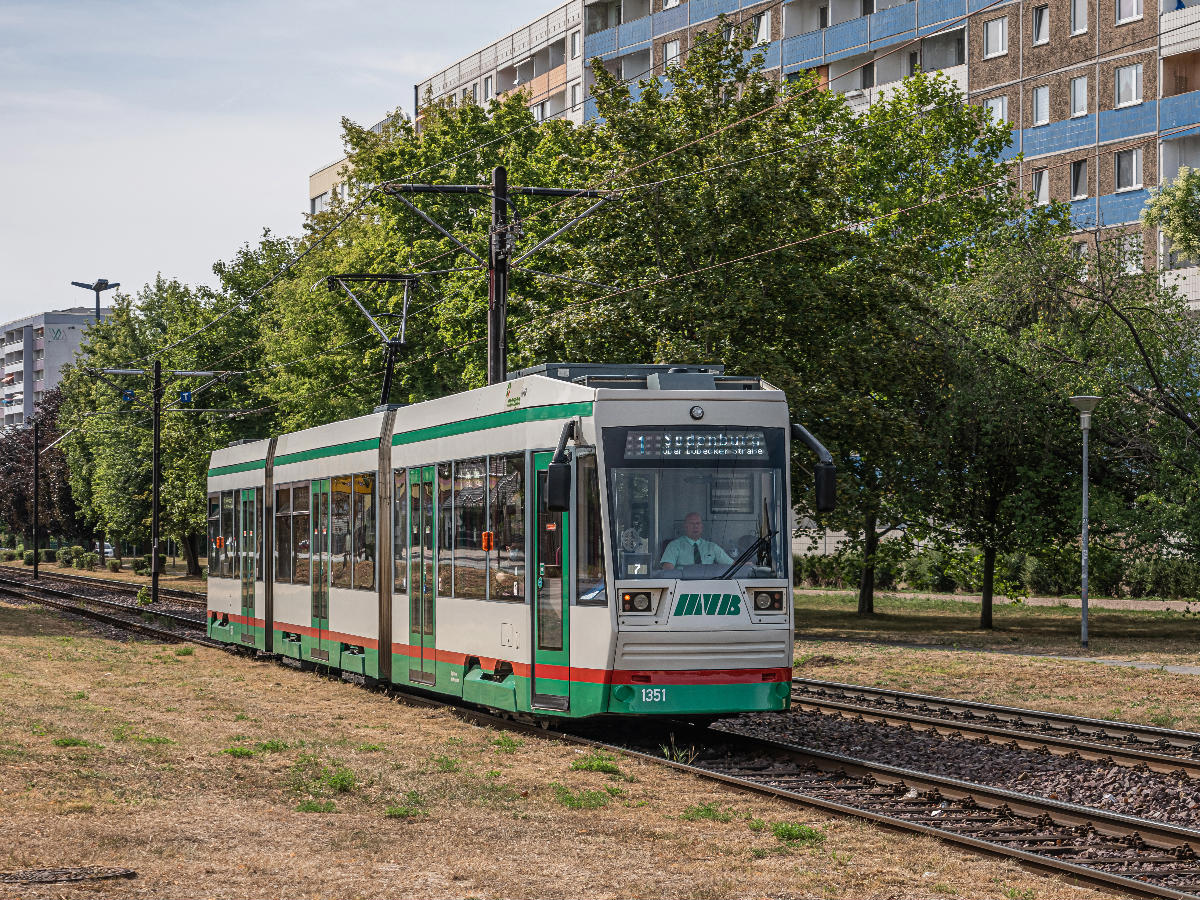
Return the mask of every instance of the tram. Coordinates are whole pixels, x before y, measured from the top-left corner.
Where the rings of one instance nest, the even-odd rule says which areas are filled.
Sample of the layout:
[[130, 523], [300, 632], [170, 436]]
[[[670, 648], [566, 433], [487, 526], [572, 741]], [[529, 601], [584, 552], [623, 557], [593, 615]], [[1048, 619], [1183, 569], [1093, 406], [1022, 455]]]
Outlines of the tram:
[[832, 508], [834, 474], [831, 457], [803, 427], [790, 425], [785, 393], [758, 378], [726, 375], [722, 367], [550, 364], [515, 373], [508, 382], [268, 439], [236, 444], [212, 453], [208, 477], [208, 635], [231, 645], [381, 682], [444, 694], [492, 709], [536, 716], [713, 714], [788, 708], [792, 657], [790, 444], [797, 437], [817, 454], [817, 508]]

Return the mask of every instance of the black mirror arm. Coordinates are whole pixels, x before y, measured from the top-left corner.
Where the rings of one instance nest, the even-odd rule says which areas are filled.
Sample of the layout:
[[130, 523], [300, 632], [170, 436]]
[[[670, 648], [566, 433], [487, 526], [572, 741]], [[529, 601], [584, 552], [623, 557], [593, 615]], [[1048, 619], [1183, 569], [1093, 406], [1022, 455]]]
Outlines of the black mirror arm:
[[560, 463], [565, 462], [565, 453], [568, 440], [575, 440], [577, 436], [576, 431], [577, 424], [575, 419], [571, 419], [564, 424], [557, 447], [552, 458], [551, 463]]
[[794, 422], [791, 427], [793, 439], [803, 443], [816, 454], [820, 463], [830, 465], [834, 464], [833, 458], [829, 451], [802, 425]]

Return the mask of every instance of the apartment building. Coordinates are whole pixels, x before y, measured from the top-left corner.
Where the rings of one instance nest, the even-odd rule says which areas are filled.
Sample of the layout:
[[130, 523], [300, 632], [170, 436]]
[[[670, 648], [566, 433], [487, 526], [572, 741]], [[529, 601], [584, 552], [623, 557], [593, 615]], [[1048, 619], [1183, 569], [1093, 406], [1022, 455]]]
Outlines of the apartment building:
[[[3, 412], [3, 427], [22, 425], [33, 415], [35, 404], [40, 402], [45, 392], [54, 388], [60, 381], [62, 368], [73, 361], [82, 341], [84, 330], [95, 321], [95, 310], [83, 307], [48, 312], [3, 324], [0, 329], [3, 335], [0, 362], [0, 408]], [[111, 309], [101, 309], [101, 317], [106, 318], [111, 313]]]
[[[538, 121], [554, 117], [566, 117], [578, 124], [583, 122], [584, 76], [583, 0], [572, 0], [534, 21], [440, 71], [414, 86], [414, 112], [419, 125], [419, 110], [428, 97], [431, 101], [475, 102], [483, 105], [519, 90], [526, 91], [528, 103]], [[313, 172], [309, 180], [309, 213], [324, 211], [338, 193], [345, 191], [344, 176], [347, 160], [342, 158]], [[382, 122], [372, 127], [377, 131], [383, 126]]]

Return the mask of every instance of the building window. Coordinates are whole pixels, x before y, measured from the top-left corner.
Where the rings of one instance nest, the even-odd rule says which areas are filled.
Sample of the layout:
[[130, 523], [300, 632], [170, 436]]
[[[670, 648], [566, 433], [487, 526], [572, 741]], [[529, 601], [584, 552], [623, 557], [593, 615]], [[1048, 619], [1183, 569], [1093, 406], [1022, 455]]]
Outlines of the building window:
[[493, 95], [493, 77], [490, 75], [484, 77], [483, 82], [483, 100], [487, 101], [491, 99]]
[[1142, 0], [1117, 0], [1116, 9], [1117, 24], [1139, 19], [1143, 16]]
[[672, 8], [680, 4], [680, 0], [663, 0], [663, 10], [667, 9]]
[[1087, 76], [1082, 76], [1071, 79], [1070, 83], [1071, 117], [1087, 115], [1088, 110], [1087, 87]]
[[1087, 168], [1087, 159], [1071, 162], [1071, 200], [1085, 199], [1088, 195]]
[[1049, 203], [1049, 187], [1048, 170], [1044, 168], [1032, 171], [1032, 189], [1035, 204], [1040, 205], [1045, 205]]
[[667, 41], [663, 45], [663, 62], [664, 68], [672, 63], [680, 57], [680, 40]]
[[536, 122], [543, 122], [546, 117], [546, 102], [534, 104], [531, 108]]
[[1142, 187], [1142, 148], [1135, 148], [1115, 152], [1116, 184], [1116, 191], [1137, 189]]
[[820, 6], [819, 13], [819, 28], [824, 29], [829, 27], [829, 9], [828, 5]]
[[986, 99], [983, 104], [985, 109], [988, 113], [992, 122], [997, 123], [1008, 120], [1007, 105], [1007, 95]]
[[752, 24], [755, 44], [766, 44], [771, 42], [771, 14], [769, 10], [753, 17]]
[[1142, 102], [1142, 64], [1137, 64], [1117, 68], [1115, 72], [1116, 90], [1116, 100], [1115, 105], [1118, 107], [1136, 104]]
[[571, 84], [570, 93], [570, 106], [572, 110], [578, 107], [579, 101], [580, 83]]
[[1033, 9], [1033, 17], [1032, 40], [1033, 46], [1049, 43], [1049, 11], [1048, 6], [1038, 6]]
[[570, 37], [570, 55], [571, 59], [579, 58], [580, 53], [580, 31], [574, 31]]
[[984, 59], [1007, 54], [1007, 16], [989, 21], [984, 24]]
[[1088, 25], [1087, 0], [1071, 0], [1071, 35], [1086, 33]]
[[1034, 88], [1032, 95], [1032, 109], [1033, 125], [1040, 125], [1049, 123], [1049, 85]]
[[324, 211], [329, 207], [329, 192], [327, 191], [317, 196], [310, 199], [310, 214], [315, 215]]

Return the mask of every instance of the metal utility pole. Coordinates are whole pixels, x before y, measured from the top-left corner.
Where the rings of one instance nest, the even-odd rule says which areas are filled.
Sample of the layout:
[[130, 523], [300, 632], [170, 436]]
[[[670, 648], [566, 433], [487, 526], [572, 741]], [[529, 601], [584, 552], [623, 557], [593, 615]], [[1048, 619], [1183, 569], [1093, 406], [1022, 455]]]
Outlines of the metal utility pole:
[[1079, 412], [1082, 432], [1082, 520], [1081, 543], [1081, 648], [1088, 649], [1088, 597], [1089, 489], [1089, 475], [1088, 471], [1089, 455], [1089, 436], [1092, 413], [1101, 398], [1094, 396], [1074, 396], [1069, 399]]
[[487, 368], [488, 384], [496, 384], [506, 380], [506, 322], [510, 244], [508, 228], [508, 192], [506, 167], [497, 165], [492, 174], [491, 227], [489, 245], [488, 266], [489, 286], [487, 332]]
[[162, 388], [161, 381], [161, 362], [156, 358], [153, 367], [153, 437], [152, 460], [152, 503], [151, 548], [152, 552], [151, 567], [151, 602], [157, 604], [159, 597], [160, 560], [159, 553], [160, 468], [160, 435]]
[[[398, 200], [475, 260], [488, 274], [488, 308], [487, 361], [488, 383], [495, 384], [506, 380], [506, 318], [509, 274], [513, 267], [616, 197], [612, 192], [563, 188], [523, 187], [508, 187], [506, 167], [498, 166], [493, 169], [491, 185], [440, 185], [389, 183], [380, 187], [381, 192]], [[492, 200], [488, 254], [486, 261], [402, 195], [423, 193], [438, 194], [491, 194]], [[592, 206], [569, 221], [515, 260], [510, 260], [520, 228], [520, 221], [509, 223], [509, 201], [513, 195], [562, 198], [586, 198], [598, 200]]]
[[36, 581], [39, 577], [39, 560], [40, 552], [38, 539], [40, 524], [40, 485], [39, 452], [40, 422], [36, 416], [33, 422], [33, 480], [34, 484], [33, 495], [33, 577]]
[[103, 291], [118, 288], [121, 284], [117, 282], [110, 283], [107, 279], [101, 279], [96, 280], [93, 284], [89, 284], [75, 281], [70, 282], [73, 285], [85, 289], [94, 291], [95, 295], [96, 313], [96, 322], [99, 323], [100, 319], [101, 305], [100, 307], [101, 300], [100, 296]]
[[[152, 370], [138, 369], [102, 369], [97, 374], [108, 383], [107, 375], [143, 375], [151, 374], [153, 378], [152, 391], [153, 443], [152, 450], [151, 575], [151, 598], [153, 603], [157, 603], [159, 596], [159, 529], [161, 497], [160, 448], [162, 401], [163, 397], [161, 361], [155, 359]], [[224, 374], [212, 371], [174, 370], [169, 373], [178, 377], [212, 377]], [[127, 392], [130, 400], [133, 396], [132, 392]]]

